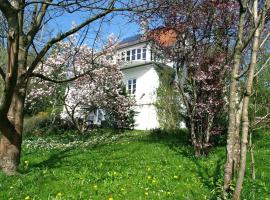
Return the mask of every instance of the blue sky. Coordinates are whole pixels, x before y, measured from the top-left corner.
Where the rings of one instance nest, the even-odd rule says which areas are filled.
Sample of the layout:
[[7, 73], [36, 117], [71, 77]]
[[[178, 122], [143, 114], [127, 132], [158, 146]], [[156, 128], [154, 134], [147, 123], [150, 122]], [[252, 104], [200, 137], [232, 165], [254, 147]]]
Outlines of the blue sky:
[[[113, 33], [121, 39], [134, 35], [139, 33], [139, 27], [137, 23], [133, 22], [126, 16], [116, 13], [113, 17], [109, 16], [105, 18], [105, 20], [102, 24], [101, 30], [101, 34], [102, 40], [106, 40], [107, 37], [112, 33]], [[55, 18], [49, 23], [48, 28], [50, 30], [51, 34], [52, 32], [56, 34], [60, 31], [62, 32], [67, 30], [71, 28], [73, 23], [78, 24], [83, 21], [87, 17], [86, 13], [76, 13], [78, 14], [68, 15], [64, 15], [60, 17]], [[92, 42], [96, 35], [96, 31], [99, 29], [100, 25], [100, 21], [99, 21], [92, 24], [89, 29], [88, 36], [88, 44]]]

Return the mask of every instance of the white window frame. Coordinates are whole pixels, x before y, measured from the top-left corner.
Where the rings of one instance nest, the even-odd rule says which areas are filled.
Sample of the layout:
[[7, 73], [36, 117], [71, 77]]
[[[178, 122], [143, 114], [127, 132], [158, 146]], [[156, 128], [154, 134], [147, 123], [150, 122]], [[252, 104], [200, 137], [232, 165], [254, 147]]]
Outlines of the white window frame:
[[137, 84], [137, 79], [135, 78], [130, 78], [132, 79], [128, 79], [127, 84], [127, 93], [130, 95], [135, 95], [136, 94]]

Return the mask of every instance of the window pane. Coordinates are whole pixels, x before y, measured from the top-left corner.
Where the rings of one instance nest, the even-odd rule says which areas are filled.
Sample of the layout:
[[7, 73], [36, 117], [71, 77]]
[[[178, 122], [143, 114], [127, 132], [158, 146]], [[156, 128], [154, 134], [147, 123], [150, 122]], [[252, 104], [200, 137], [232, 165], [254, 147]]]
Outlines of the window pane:
[[141, 49], [137, 49], [137, 60], [140, 60], [141, 58]]
[[130, 51], [127, 51], [127, 55], [126, 60], [129, 61], [130, 61]]
[[136, 79], [133, 79], [133, 89], [132, 94], [135, 94], [136, 90]]
[[142, 57], [143, 60], [146, 60], [146, 48], [143, 48]]
[[136, 49], [133, 49], [132, 52], [132, 60], [135, 60], [136, 56], [135, 58], [136, 54]]
[[122, 52], [121, 56], [121, 60], [123, 60], [124, 62], [125, 58], [125, 52]]

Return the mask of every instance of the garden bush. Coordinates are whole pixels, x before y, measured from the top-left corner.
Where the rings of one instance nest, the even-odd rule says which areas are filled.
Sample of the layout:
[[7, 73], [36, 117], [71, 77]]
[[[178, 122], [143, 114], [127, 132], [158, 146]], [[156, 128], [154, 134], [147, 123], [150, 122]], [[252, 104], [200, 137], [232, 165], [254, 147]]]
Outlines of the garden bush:
[[25, 119], [24, 124], [24, 135], [44, 135], [52, 133], [60, 133], [71, 128], [70, 126], [62, 121], [59, 116], [54, 116], [47, 112], [40, 112], [36, 115], [32, 116]]

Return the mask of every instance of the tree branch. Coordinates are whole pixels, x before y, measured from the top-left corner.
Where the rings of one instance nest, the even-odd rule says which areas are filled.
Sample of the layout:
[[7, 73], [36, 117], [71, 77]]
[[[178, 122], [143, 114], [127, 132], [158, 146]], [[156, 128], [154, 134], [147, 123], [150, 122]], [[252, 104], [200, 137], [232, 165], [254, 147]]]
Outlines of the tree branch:
[[0, 9], [3, 13], [7, 19], [15, 12], [17, 12], [17, 10], [12, 6], [8, 0], [0, 0]]
[[270, 55], [263, 65], [256, 73], [254, 76], [254, 77], [258, 76], [261, 71], [265, 68], [270, 60]]
[[79, 25], [66, 32], [59, 35], [49, 41], [42, 49], [38, 54], [34, 60], [29, 67], [26, 74], [25, 79], [29, 78], [33, 72], [39, 62], [53, 45], [58, 42], [71, 35], [75, 33], [83, 28], [89, 24], [101, 18], [114, 11], [114, 8], [115, 0], [112, 0], [107, 10], [88, 19]]
[[[28, 42], [28, 46], [30, 46], [35, 36], [40, 29], [41, 25], [47, 10], [49, 5], [47, 4], [43, 4], [40, 9], [36, 17], [35, 17], [33, 13], [33, 18], [32, 20], [30, 29], [28, 33], [27, 34]], [[53, 1], [51, 0], [47, 1], [49, 2]]]
[[90, 75], [91, 77], [91, 72], [94, 70], [92, 69], [90, 70], [89, 70], [81, 74], [75, 76], [71, 78], [63, 80], [57, 80], [47, 77], [42, 74], [38, 73], [33, 73], [32, 72], [31, 77], [36, 77], [41, 79], [47, 81], [55, 83], [65, 83], [77, 80], [77, 79], [82, 77], [86, 75]]

